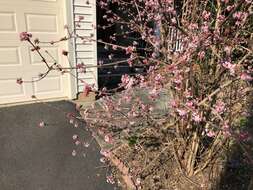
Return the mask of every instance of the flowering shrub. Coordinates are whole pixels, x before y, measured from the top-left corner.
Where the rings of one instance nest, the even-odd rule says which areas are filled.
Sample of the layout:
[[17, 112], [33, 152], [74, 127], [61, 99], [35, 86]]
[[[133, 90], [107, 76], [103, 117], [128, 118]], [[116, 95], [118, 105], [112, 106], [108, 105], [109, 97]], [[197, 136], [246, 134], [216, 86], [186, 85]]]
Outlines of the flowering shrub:
[[[122, 75], [122, 82], [116, 90], [123, 90], [116, 101], [110, 96], [115, 91], [104, 89], [97, 92], [103, 97], [103, 111], [95, 113], [92, 109], [92, 116], [95, 121], [101, 121], [103, 125], [109, 125], [115, 120], [122, 118], [118, 126], [128, 134], [140, 135], [133, 126], [136, 118], [146, 119], [150, 128], [157, 126], [156, 133], [161, 133], [165, 131], [170, 143], [172, 143], [172, 152], [181, 172], [190, 177], [198, 174], [213, 164], [233, 142], [238, 142], [242, 147], [244, 141], [251, 140], [241, 126], [241, 121], [248, 117], [250, 108], [250, 98], [252, 94], [253, 48], [252, 23], [252, 0], [225, 0], [205, 1], [197, 0], [193, 1], [185, 0], [180, 2], [171, 0], [133, 0], [129, 1], [115, 0], [99, 0], [98, 5], [107, 12], [103, 18], [107, 20], [108, 26], [97, 26], [103, 29], [116, 25], [121, 30], [110, 37], [111, 41], [94, 40], [93, 36], [85, 37], [69, 32], [69, 36], [50, 43], [53, 44], [73, 38], [80, 38], [84, 42], [91, 41], [103, 44], [106, 49], [124, 51], [128, 58], [124, 61], [128, 62], [130, 67], [138, 65], [146, 68], [148, 72], [144, 75], [138, 75], [133, 77]], [[165, 104], [169, 108], [167, 114], [160, 117], [156, 117], [153, 103], [159, 99], [165, 90], [169, 98]], [[47, 65], [47, 61], [43, 59], [49, 71], [41, 75], [41, 80], [52, 70], [58, 70], [64, 74], [71, 69], [87, 69], [86, 63], [70, 68], [62, 68], [58, 63], [51, 66]], [[28, 41], [40, 55], [39, 41], [31, 41], [32, 35], [25, 32], [20, 35], [21, 41]], [[99, 132], [104, 136], [104, 140], [108, 143], [114, 143], [114, 137], [116, 133], [105, 128], [101, 128]], [[142, 100], [136, 93], [137, 89], [142, 89], [146, 94], [146, 100]], [[84, 91], [86, 95], [95, 90], [93, 86], [85, 85]], [[126, 38], [131, 45], [120, 44], [122, 38]], [[91, 110], [86, 110], [85, 115], [87, 119], [91, 116]], [[109, 65], [120, 65], [122, 61], [110, 63]], [[68, 52], [63, 51], [63, 56], [68, 56]], [[117, 7], [116, 11], [111, 10], [112, 6]], [[109, 54], [109, 59], [113, 59], [113, 54]], [[20, 84], [26, 81], [16, 80]], [[107, 67], [103, 64], [96, 67]], [[123, 118], [127, 122], [124, 126]], [[107, 181], [112, 181], [110, 176]], [[71, 154], [76, 155], [76, 151]]]

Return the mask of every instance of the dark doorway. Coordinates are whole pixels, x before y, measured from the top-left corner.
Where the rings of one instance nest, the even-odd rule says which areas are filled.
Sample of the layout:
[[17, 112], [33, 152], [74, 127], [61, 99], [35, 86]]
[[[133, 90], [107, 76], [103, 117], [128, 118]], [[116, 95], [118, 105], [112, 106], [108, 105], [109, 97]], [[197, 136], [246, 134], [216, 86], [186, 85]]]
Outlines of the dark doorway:
[[[105, 67], [98, 69], [98, 84], [100, 89], [104, 87], [111, 89], [117, 87], [121, 80], [121, 76], [124, 74], [134, 75], [140, 71], [134, 67], [130, 67], [126, 60], [130, 57], [125, 53], [125, 51], [121, 49], [113, 50], [110, 45], [108, 46], [102, 43], [97, 42], [98, 64], [103, 64]], [[97, 16], [97, 39], [100, 41], [125, 46], [123, 47], [131, 46], [135, 39], [133, 34], [129, 35], [127, 27], [123, 27], [119, 24], [112, 24], [107, 21], [106, 10], [102, 9], [98, 4], [97, 6], [97, 12], [96, 10]], [[110, 10], [117, 13], [118, 9], [114, 4], [110, 4]], [[105, 66], [109, 63], [114, 63], [120, 61], [125, 61], [125, 62], [112, 66]], [[128, 33], [127, 38], [126, 33]]]

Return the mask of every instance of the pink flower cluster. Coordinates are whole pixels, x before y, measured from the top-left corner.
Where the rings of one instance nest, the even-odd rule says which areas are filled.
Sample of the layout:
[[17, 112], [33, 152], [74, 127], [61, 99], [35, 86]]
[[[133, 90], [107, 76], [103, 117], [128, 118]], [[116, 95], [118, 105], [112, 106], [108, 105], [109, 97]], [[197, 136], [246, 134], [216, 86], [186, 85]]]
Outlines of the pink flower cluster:
[[220, 114], [224, 112], [225, 108], [225, 103], [221, 101], [218, 101], [215, 106], [215, 111]]
[[229, 70], [231, 75], [235, 75], [235, 72], [236, 64], [232, 64], [231, 62], [227, 61], [226, 61], [222, 64], [223, 66], [224, 67]]
[[243, 12], [240, 11], [236, 12], [233, 14], [233, 17], [236, 21], [236, 23], [235, 23], [237, 26], [242, 24], [247, 17], [248, 17], [248, 13], [247, 12]]
[[30, 40], [30, 39], [32, 36], [32, 34], [27, 32], [21, 32], [19, 36], [21, 41], [26, 41]]
[[134, 51], [134, 47], [130, 46], [125, 49], [126, 53], [126, 54], [130, 54]]
[[125, 86], [125, 89], [129, 89], [133, 86], [135, 82], [134, 78], [129, 76], [130, 75], [124, 74], [126, 75], [122, 75], [121, 80], [121, 84], [124, 88]]

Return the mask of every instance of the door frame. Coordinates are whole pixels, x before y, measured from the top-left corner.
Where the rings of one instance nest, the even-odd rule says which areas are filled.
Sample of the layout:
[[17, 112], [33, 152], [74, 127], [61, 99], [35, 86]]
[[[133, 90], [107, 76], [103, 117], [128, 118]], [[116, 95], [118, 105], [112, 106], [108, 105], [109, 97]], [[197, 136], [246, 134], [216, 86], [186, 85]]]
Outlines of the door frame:
[[[68, 25], [69, 28], [72, 32], [74, 29], [74, 12], [73, 7], [74, 9], [73, 2], [75, 0], [65, 0], [63, 1], [64, 5], [64, 23]], [[77, 79], [70, 75], [72, 75], [77, 76], [77, 72], [74, 68], [74, 70], [71, 70], [69, 76], [68, 74], [69, 87], [70, 89], [67, 96], [68, 96], [69, 99], [77, 99], [78, 87]], [[71, 66], [75, 67], [76, 65], [76, 61], [75, 56], [76, 58], [75, 51], [76, 51], [75, 46], [75, 40], [73, 39], [71, 39], [67, 41], [66, 48], [69, 53], [69, 59], [72, 64], [74, 64]]]

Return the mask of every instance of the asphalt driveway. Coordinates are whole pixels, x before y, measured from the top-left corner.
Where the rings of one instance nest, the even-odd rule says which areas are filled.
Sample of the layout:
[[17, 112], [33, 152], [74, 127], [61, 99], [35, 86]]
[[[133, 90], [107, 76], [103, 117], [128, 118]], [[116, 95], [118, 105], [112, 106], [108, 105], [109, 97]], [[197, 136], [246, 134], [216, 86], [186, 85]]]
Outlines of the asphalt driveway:
[[[66, 112], [75, 112], [74, 105], [66, 100], [57, 102], [45, 104], [41, 103], [2, 108], [0, 108], [0, 189], [3, 190], [111, 190], [115, 188], [106, 182], [105, 176], [106, 172], [105, 168], [101, 166], [99, 148], [93, 139], [88, 149], [81, 145], [76, 146], [73, 142], [72, 138], [73, 134], [78, 134], [82, 140], [89, 142], [91, 138], [89, 133], [84, 130], [85, 126], [74, 128], [65, 117]], [[38, 125], [40, 121], [46, 122], [48, 126], [40, 128]], [[78, 154], [73, 158], [72, 152], [75, 148]]]

